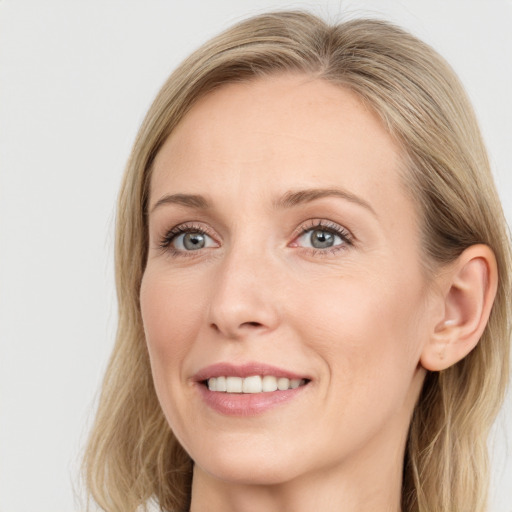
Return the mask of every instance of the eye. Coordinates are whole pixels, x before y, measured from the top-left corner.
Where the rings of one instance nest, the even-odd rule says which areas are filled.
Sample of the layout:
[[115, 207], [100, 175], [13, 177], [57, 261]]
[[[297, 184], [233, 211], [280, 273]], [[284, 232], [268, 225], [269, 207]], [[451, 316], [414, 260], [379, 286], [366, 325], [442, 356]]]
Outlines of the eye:
[[168, 250], [174, 255], [184, 254], [202, 249], [213, 247], [218, 247], [218, 243], [201, 227], [195, 226], [180, 225], [173, 228], [164, 236], [159, 245], [163, 250]]
[[346, 247], [352, 245], [352, 238], [350, 233], [344, 228], [332, 222], [323, 220], [311, 220], [306, 225], [301, 227], [301, 232], [291, 245], [293, 247], [301, 247], [322, 252], [332, 252]]
[[214, 245], [212, 240], [209, 236], [204, 233], [200, 232], [187, 232], [177, 236], [173, 239], [172, 243], [177, 250], [193, 251], [197, 250]]
[[318, 249], [323, 249], [331, 247], [335, 245], [339, 245], [342, 241], [340, 237], [330, 231], [323, 229], [313, 229], [308, 231], [299, 238], [303, 246], [307, 246], [312, 247]]

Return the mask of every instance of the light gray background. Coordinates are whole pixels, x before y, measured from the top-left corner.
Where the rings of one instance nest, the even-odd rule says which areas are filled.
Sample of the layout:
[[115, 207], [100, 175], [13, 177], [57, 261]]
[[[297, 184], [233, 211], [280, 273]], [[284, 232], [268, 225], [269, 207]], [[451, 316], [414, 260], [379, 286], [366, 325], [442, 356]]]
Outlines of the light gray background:
[[[84, 510], [74, 498], [78, 458], [92, 417], [94, 398], [113, 343], [116, 320], [115, 294], [113, 289], [112, 252], [114, 204], [120, 179], [135, 133], [152, 99], [171, 70], [198, 45], [234, 21], [268, 9], [308, 7], [334, 21], [341, 15], [380, 16], [397, 22], [429, 42], [451, 62], [465, 84], [477, 110], [508, 219], [512, 219], [512, 0], [440, 0], [332, 1], [310, 2], [258, 0], [165, 1], [92, 0], [86, 1], [0, 0], [0, 512], [47, 512]], [[510, 395], [493, 437], [493, 480], [491, 512], [512, 512], [512, 453], [504, 432], [512, 430], [512, 407]]]

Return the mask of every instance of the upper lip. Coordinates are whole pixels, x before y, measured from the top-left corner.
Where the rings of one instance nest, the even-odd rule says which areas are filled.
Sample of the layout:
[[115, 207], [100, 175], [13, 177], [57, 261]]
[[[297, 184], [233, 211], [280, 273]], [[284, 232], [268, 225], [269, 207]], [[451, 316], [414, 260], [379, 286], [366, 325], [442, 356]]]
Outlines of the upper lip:
[[266, 364], [257, 362], [251, 362], [238, 365], [226, 362], [213, 364], [201, 369], [194, 375], [193, 380], [200, 382], [205, 381], [211, 378], [222, 376], [234, 376], [243, 378], [256, 375], [263, 376], [269, 375], [277, 377], [283, 377], [291, 379], [305, 379], [310, 380], [307, 376], [299, 374], [289, 370]]

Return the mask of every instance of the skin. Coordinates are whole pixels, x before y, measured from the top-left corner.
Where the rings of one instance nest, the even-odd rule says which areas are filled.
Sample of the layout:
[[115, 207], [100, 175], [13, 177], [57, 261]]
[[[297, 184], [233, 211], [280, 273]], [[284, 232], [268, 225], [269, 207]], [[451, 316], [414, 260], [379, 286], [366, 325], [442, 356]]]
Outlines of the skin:
[[[139, 298], [157, 395], [172, 430], [195, 462], [191, 511], [229, 512], [339, 510], [345, 511], [399, 511], [403, 453], [410, 418], [426, 373], [419, 361], [433, 329], [445, 312], [423, 269], [417, 210], [399, 178], [400, 152], [377, 118], [348, 90], [310, 77], [286, 75], [225, 86], [197, 102], [164, 144], [155, 159], [151, 183], [149, 225], [150, 247]], [[226, 361], [237, 364], [255, 361], [279, 366], [312, 379], [295, 399], [258, 415], [234, 417], [217, 413], [203, 402], [192, 376], [207, 365]], [[205, 248], [186, 252], [177, 237], [167, 249], [160, 246], [170, 229], [179, 226], [207, 231]], [[336, 251], [310, 248], [309, 230], [317, 221], [340, 227], [349, 239], [335, 238]], [[275, 201], [292, 190], [341, 189], [345, 196], [326, 196], [293, 206], [274, 207]], [[204, 195], [209, 208], [159, 201], [167, 194]]]

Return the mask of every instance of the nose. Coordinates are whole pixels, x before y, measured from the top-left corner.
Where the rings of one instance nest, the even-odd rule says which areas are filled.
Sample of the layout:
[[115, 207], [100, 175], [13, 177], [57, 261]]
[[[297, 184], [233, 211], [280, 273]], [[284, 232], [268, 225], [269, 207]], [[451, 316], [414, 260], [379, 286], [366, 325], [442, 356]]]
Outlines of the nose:
[[281, 301], [279, 295], [279, 272], [276, 262], [270, 262], [271, 258], [258, 251], [247, 251], [233, 249], [224, 259], [217, 270], [212, 289], [209, 311], [209, 326], [227, 339], [240, 340], [253, 335], [259, 335], [270, 332], [276, 329], [280, 320]]

